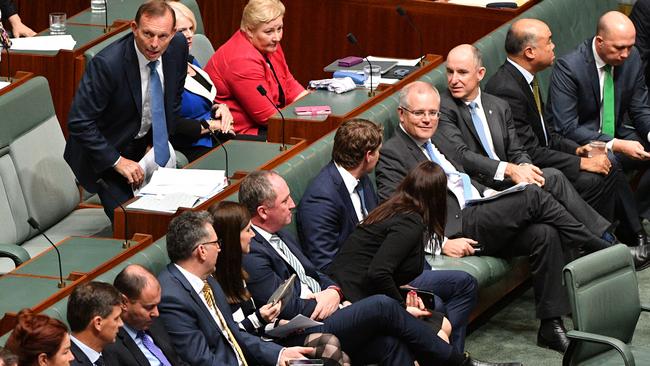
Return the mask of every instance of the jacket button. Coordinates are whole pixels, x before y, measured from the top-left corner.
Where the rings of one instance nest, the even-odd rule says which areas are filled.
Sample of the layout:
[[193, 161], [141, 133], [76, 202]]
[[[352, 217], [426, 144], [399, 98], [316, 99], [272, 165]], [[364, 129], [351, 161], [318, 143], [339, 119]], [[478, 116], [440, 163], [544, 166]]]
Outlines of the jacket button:
[[457, 213], [455, 216], [456, 219], [459, 219], [460, 217], [459, 213], [458, 215]]

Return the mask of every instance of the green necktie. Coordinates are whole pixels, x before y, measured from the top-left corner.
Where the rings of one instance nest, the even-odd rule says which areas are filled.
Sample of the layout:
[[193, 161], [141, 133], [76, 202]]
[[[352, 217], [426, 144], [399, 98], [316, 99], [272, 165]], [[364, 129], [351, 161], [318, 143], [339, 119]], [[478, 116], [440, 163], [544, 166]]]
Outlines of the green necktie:
[[602, 122], [602, 133], [614, 137], [615, 133], [615, 117], [614, 84], [612, 73], [612, 65], [605, 65], [604, 68], [605, 74], [604, 78], [603, 97]]

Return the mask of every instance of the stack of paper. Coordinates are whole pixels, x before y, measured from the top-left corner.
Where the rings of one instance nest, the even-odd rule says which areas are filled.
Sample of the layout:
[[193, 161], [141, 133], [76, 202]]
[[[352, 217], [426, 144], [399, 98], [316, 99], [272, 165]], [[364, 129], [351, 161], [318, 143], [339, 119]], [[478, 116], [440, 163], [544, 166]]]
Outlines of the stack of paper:
[[203, 202], [224, 189], [227, 184], [224, 170], [217, 170], [182, 169], [164, 168], [158, 168], [153, 174], [149, 183], [140, 190], [138, 194], [141, 198], [127, 206], [130, 208], [175, 213], [179, 207], [193, 207], [198, 203]]
[[20, 38], [11, 38], [12, 43], [11, 50], [41, 51], [47, 51], [70, 50], [74, 49], [76, 42], [71, 35], [58, 35], [54, 36], [40, 36]]

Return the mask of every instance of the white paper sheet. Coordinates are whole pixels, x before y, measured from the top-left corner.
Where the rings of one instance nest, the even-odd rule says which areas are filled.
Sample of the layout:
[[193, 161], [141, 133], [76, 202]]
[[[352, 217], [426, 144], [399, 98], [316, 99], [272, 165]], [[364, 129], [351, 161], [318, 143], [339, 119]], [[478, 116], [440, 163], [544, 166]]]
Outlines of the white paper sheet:
[[137, 200], [127, 206], [129, 209], [139, 209], [152, 211], [174, 213], [181, 207], [185, 207], [190, 208], [194, 207], [197, 202], [197, 197], [180, 192], [164, 195], [155, 196], [153, 195], [146, 195], [141, 197]]
[[420, 58], [412, 59], [404, 59], [392, 58], [384, 57], [370, 56], [366, 56], [368, 57], [366, 58], [370, 60], [370, 62], [379, 61], [396, 61], [398, 66], [415, 66], [420, 62]]
[[4, 89], [3, 88], [10, 85], [10, 84], [11, 83], [7, 82], [0, 81], [0, 89]]
[[76, 42], [71, 35], [58, 35], [54, 36], [40, 36], [20, 38], [11, 38], [12, 44], [10, 50], [40, 51], [72, 50], [76, 43]]
[[[134, 196], [138, 195], [142, 187], [146, 186], [150, 181], [153, 174], [159, 167], [155, 160], [155, 151], [152, 147], [138, 163], [143, 170], [145, 175], [143, 183], [140, 187], [133, 189]], [[170, 154], [170, 158], [164, 168], [176, 168], [176, 155], [173, 146], [168, 141], [168, 146]]]
[[162, 168], [158, 168], [154, 173], [149, 183], [139, 191], [139, 195], [163, 195], [172, 193], [181, 192], [191, 195], [198, 197], [196, 198], [209, 196], [216, 189], [225, 185], [225, 171], [221, 170], [178, 169]]

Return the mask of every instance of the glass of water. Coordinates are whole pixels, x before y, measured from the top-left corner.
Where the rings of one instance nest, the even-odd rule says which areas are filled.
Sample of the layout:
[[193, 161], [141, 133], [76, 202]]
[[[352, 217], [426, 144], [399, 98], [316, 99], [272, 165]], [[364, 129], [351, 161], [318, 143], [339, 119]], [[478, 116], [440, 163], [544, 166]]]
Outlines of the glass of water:
[[66, 30], [66, 20], [67, 18], [66, 13], [59, 12], [49, 13], [50, 35], [61, 35], [65, 34]]
[[94, 13], [102, 13], [106, 11], [106, 5], [105, 0], [92, 0], [90, 1], [91, 7], [91, 12]]
[[[379, 84], [381, 76], [381, 70], [380, 66], [376, 65], [372, 65], [372, 67], [369, 65], [365, 65], [363, 69], [365, 80], [364, 84], [366, 88], [371, 88], [369, 87], [375, 88]], [[372, 86], [370, 85], [372, 79]]]

